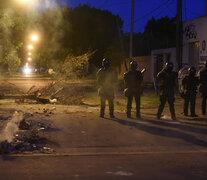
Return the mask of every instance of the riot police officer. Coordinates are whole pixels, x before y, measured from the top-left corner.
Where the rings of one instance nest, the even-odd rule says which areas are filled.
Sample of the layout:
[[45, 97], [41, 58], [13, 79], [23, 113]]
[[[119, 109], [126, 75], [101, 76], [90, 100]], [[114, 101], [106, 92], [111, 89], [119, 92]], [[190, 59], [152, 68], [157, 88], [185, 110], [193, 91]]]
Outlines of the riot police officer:
[[176, 120], [174, 105], [174, 99], [175, 101], [174, 94], [174, 88], [176, 84], [177, 74], [177, 73], [173, 71], [173, 68], [174, 66], [172, 62], [168, 62], [164, 65], [166, 66], [157, 74], [157, 77], [160, 82], [160, 103], [157, 114], [157, 118], [160, 119], [166, 102], [167, 100], [168, 102], [171, 114], [172, 119], [175, 120]]
[[115, 70], [111, 68], [111, 66], [110, 59], [104, 58], [102, 62], [102, 66], [104, 66], [98, 70], [97, 75], [98, 84], [100, 85], [99, 92], [98, 91], [100, 98], [101, 104], [100, 113], [100, 117], [104, 117], [105, 110], [105, 106], [106, 100], [108, 100], [110, 116], [112, 118], [114, 118], [114, 101], [113, 103], [114, 97], [114, 88], [117, 81], [117, 74]]
[[127, 107], [127, 117], [130, 118], [131, 118], [131, 112], [133, 97], [135, 97], [136, 105], [136, 117], [139, 118], [140, 118], [140, 100], [141, 88], [141, 84], [143, 80], [143, 73], [135, 69], [139, 68], [138, 67], [138, 65], [136, 61], [131, 61], [130, 64], [130, 70], [124, 74], [124, 78], [125, 88], [124, 92], [126, 97], [128, 98]]
[[205, 64], [205, 68], [203, 68], [200, 72], [200, 85], [201, 83], [200, 87], [200, 91], [202, 96], [202, 114], [205, 115], [206, 113], [206, 108], [207, 92], [207, 60], [203, 63]]
[[184, 115], [187, 116], [188, 116], [188, 106], [190, 101], [190, 105], [191, 117], [197, 117], [197, 115], [195, 113], [196, 96], [197, 92], [197, 88], [199, 84], [199, 80], [198, 77], [194, 76], [196, 75], [196, 69], [195, 67], [192, 67], [188, 68], [188, 75], [182, 80], [182, 84], [184, 88]]

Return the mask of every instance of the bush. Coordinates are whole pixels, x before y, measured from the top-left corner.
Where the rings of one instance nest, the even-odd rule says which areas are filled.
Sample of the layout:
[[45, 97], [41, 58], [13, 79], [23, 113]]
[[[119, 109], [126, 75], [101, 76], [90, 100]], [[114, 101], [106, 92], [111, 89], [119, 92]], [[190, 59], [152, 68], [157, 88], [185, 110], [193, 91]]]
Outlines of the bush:
[[78, 56], [68, 55], [64, 62], [60, 65], [58, 73], [59, 73], [64, 77], [67, 79], [69, 78], [70, 79], [82, 78], [86, 76], [88, 74], [89, 58], [95, 53], [85, 53], [84, 55]]

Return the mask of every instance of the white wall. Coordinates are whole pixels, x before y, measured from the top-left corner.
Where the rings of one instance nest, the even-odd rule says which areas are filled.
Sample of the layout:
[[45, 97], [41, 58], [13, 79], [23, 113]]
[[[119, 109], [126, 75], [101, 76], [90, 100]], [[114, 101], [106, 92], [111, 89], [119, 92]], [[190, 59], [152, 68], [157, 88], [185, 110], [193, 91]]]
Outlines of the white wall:
[[200, 63], [203, 60], [207, 60], [207, 16], [203, 16], [201, 17], [192, 19], [184, 22], [183, 25], [183, 63], [186, 64], [188, 63], [189, 49], [189, 43], [196, 42], [200, 42], [199, 55]]
[[[171, 61], [174, 65], [174, 71], [178, 71], [178, 66], [176, 60], [176, 48], [166, 48], [168, 49], [163, 49], [153, 50], [151, 53], [151, 55], [153, 66], [154, 67], [156, 62], [156, 55], [163, 55], [164, 59], [163, 64], [163, 68], [167, 60], [166, 57], [167, 54], [170, 54], [170, 63]], [[154, 68], [153, 69], [154, 72]]]

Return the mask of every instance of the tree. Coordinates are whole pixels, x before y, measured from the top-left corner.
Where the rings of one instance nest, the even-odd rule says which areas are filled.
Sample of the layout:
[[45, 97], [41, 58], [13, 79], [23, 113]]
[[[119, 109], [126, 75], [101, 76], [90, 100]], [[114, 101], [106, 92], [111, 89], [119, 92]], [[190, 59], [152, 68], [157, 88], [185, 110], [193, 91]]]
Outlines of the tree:
[[24, 28], [24, 22], [21, 15], [19, 13], [12, 9], [8, 8], [4, 9], [0, 9], [0, 38], [1, 40], [0, 47], [1, 45], [0, 61], [1, 70], [2, 68], [6, 68], [8, 69], [10, 73], [14, 73], [18, 68], [20, 64], [21, 60], [20, 60], [18, 51], [21, 47], [23, 44], [22, 38], [21, 34], [23, 34]]
[[[90, 58], [90, 62], [100, 67], [102, 59], [106, 56], [113, 57], [112, 61], [116, 61], [115, 64], [119, 64], [120, 60], [119, 58], [121, 53], [120, 48], [120, 44], [116, 41], [119, 41], [118, 36], [118, 31], [116, 22], [117, 18], [121, 27], [122, 27], [123, 23], [120, 17], [114, 15], [108, 11], [103, 11], [99, 9], [89, 7], [88, 5], [84, 5], [73, 9], [67, 6], [59, 6], [56, 8], [47, 10], [42, 13], [34, 24], [40, 28], [43, 38], [43, 39], [39, 48], [39, 55], [35, 59], [43, 65], [51, 66], [64, 61], [68, 54], [72, 56], [80, 56], [83, 54], [90, 52], [96, 52]], [[112, 46], [115, 51], [116, 48], [116, 53], [112, 52]]]
[[[141, 56], [150, 55], [152, 50], [156, 49], [167, 48], [175, 47], [176, 43], [176, 23], [175, 18], [164, 17], [156, 20], [153, 18], [147, 22], [143, 33], [135, 33], [134, 36], [134, 55], [137, 56]], [[127, 35], [126, 33], [127, 40], [128, 42], [129, 37], [128, 33]]]
[[145, 34], [146, 34], [150, 36], [152, 40], [153, 41], [154, 41], [152, 49], [174, 47], [176, 43], [175, 38], [176, 40], [176, 19], [174, 18], [170, 18], [166, 16], [157, 20], [156, 20], [153, 18], [147, 22], [147, 24], [145, 27], [144, 35]]
[[117, 39], [118, 35], [118, 31], [116, 22], [117, 18], [122, 28], [123, 22], [119, 16], [114, 16], [111, 12], [89, 7], [88, 5], [84, 5], [76, 8], [70, 12], [68, 16], [71, 26], [71, 30], [68, 36], [68, 41], [67, 43], [69, 47], [75, 55], [80, 55], [89, 51], [96, 51], [96, 52], [90, 61], [94, 64], [98, 66], [102, 63], [101, 62], [110, 46], [114, 43], [115, 39]]

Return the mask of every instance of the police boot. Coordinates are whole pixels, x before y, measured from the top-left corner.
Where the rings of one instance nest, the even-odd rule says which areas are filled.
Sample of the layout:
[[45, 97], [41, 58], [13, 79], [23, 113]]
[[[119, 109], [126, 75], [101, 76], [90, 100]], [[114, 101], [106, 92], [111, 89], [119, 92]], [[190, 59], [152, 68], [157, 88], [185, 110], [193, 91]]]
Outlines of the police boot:
[[115, 118], [114, 113], [114, 109], [110, 109], [110, 116], [111, 118]]
[[176, 120], [176, 117], [174, 113], [173, 115], [171, 115], [172, 120]]
[[127, 117], [130, 118], [131, 118], [131, 108], [127, 108]]
[[136, 118], [139, 119], [141, 118], [141, 116], [139, 112], [136, 113]]
[[141, 118], [140, 111], [140, 107], [137, 107], [136, 110], [136, 118], [139, 119]]
[[102, 107], [100, 111], [100, 117], [104, 118], [102, 117], [104, 117], [105, 108]]
[[188, 109], [184, 108], [184, 116], [188, 116]]
[[161, 114], [162, 112], [161, 108], [159, 108], [157, 114], [157, 119], [161, 119]]
[[202, 114], [205, 115], [206, 114], [206, 110], [205, 107], [202, 107]]
[[195, 114], [195, 110], [194, 109], [191, 113], [191, 117], [197, 117], [199, 116]]
[[191, 117], [197, 117], [199, 116], [195, 114], [195, 107], [192, 107], [191, 110]]
[[172, 120], [176, 120], [175, 111], [173, 110], [171, 110], [171, 116]]

